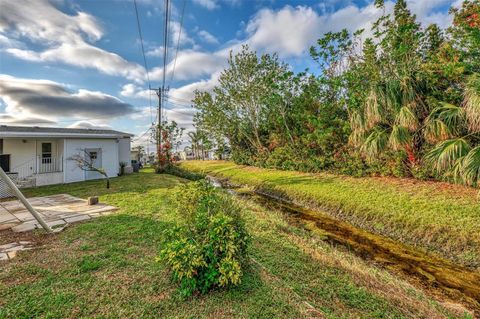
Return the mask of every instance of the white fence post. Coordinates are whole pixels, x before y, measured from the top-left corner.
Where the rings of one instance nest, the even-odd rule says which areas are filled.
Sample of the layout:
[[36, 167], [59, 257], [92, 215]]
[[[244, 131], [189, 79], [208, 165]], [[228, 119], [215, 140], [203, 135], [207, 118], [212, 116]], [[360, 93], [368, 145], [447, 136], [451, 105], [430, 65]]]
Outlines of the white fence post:
[[52, 233], [53, 231], [46, 223], [43, 219], [38, 213], [31, 205], [12, 180], [11, 180], [1, 167], [0, 168], [0, 176], [7, 184], [13, 191], [17, 197], [24, 205], [46, 231]]

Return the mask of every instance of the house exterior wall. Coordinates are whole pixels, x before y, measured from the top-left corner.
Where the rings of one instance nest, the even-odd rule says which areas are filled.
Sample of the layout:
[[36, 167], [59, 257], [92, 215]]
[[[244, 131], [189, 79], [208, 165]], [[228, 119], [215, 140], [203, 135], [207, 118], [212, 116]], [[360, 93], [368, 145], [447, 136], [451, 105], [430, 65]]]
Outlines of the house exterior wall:
[[[13, 138], [11, 139], [3, 139], [4, 148], [3, 153], [6, 154], [10, 154], [10, 170], [12, 171], [16, 168], [23, 166], [30, 168], [32, 172], [34, 171], [36, 151], [36, 143], [35, 139], [21, 139]], [[27, 164], [31, 162], [31, 165]], [[32, 165], [34, 167], [29, 167]]]
[[52, 172], [54, 173], [49, 173], [37, 174], [35, 177], [35, 186], [40, 186], [57, 184], [61, 184], [63, 183], [64, 173], [62, 172]]
[[116, 177], [119, 171], [119, 143], [117, 143], [117, 139], [67, 139], [64, 151], [65, 157], [64, 165], [65, 177], [65, 183], [84, 181], [86, 178], [86, 172], [82, 170], [77, 166], [76, 162], [69, 158], [78, 154], [84, 155], [82, 150], [87, 149], [101, 149], [102, 167], [106, 172], [109, 177]]
[[[121, 161], [128, 163], [125, 172], [131, 172], [130, 151], [131, 138], [106, 138], [102, 139], [94, 138], [43, 138], [39, 139], [31, 138], [3, 138], [3, 154], [10, 154], [10, 170], [18, 173], [17, 176], [33, 176], [32, 180], [36, 186], [84, 181], [87, 175], [85, 171], [81, 170], [73, 160], [69, 160], [70, 157], [82, 153], [81, 149], [100, 149], [102, 162], [101, 166], [105, 170], [109, 177], [115, 177], [119, 174]], [[61, 171], [34, 174], [36, 166], [38, 166], [37, 156], [41, 155], [41, 142], [52, 142], [52, 155], [60, 160], [63, 160], [63, 165], [59, 165]]]
[[121, 138], [123, 139], [119, 139], [118, 148], [119, 146], [119, 163], [122, 162], [128, 163], [126, 167], [130, 167], [131, 165], [131, 143], [130, 138]]

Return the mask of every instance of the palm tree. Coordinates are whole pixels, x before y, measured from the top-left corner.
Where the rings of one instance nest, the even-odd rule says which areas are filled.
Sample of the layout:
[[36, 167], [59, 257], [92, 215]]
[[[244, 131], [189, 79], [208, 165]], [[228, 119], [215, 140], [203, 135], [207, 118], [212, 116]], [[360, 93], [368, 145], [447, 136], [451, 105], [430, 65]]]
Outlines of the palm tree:
[[194, 154], [195, 159], [198, 159], [199, 144], [201, 140], [201, 132], [197, 130], [198, 131], [193, 131], [188, 133], [187, 135], [189, 136], [191, 145], [192, 145], [192, 149]]
[[434, 146], [422, 159], [441, 176], [451, 177], [458, 182], [473, 186], [480, 186], [480, 74], [474, 73], [469, 76], [464, 87], [464, 99], [462, 105], [454, 105], [436, 100], [430, 96], [431, 92], [422, 75], [422, 62], [416, 53], [420, 48], [419, 40], [421, 36], [417, 24], [407, 8], [405, 0], [398, 0], [396, 4], [392, 20], [386, 20], [376, 26], [386, 26], [386, 32], [379, 32], [382, 36], [377, 44], [368, 39], [365, 43], [362, 59], [358, 66], [361, 74], [366, 75], [365, 84], [367, 93], [363, 104], [358, 109], [349, 111], [352, 131], [350, 141], [357, 146], [368, 159], [376, 158], [379, 154], [387, 149], [395, 151], [404, 151], [407, 155], [409, 166], [414, 169], [420, 162], [420, 151], [430, 145]]
[[[444, 103], [432, 112], [427, 120], [425, 132], [427, 138], [438, 143], [426, 154], [425, 159], [440, 175], [452, 176], [455, 181], [463, 184], [476, 187], [480, 186], [480, 142], [480, 99], [480, 74], [474, 74], [469, 77], [465, 87], [463, 105], [459, 107], [450, 104]], [[467, 131], [461, 130], [466, 127]]]

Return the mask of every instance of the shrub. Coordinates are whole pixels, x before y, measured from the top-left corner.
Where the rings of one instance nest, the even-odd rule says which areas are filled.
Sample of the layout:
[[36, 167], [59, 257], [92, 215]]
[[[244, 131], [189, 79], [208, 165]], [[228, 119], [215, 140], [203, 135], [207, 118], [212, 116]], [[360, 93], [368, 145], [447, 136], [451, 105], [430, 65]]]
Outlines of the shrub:
[[180, 282], [180, 292], [182, 296], [189, 296], [196, 292], [205, 293], [215, 287], [224, 287], [240, 284], [245, 263], [249, 239], [241, 214], [241, 210], [232, 197], [216, 189], [204, 180], [178, 186], [174, 192], [173, 200], [176, 205], [177, 213], [182, 216], [183, 225], [171, 229], [166, 233], [164, 247], [160, 253], [160, 259], [172, 268], [174, 280]]
[[194, 181], [200, 180], [204, 178], [205, 178], [205, 174], [197, 173], [193, 172], [183, 169], [179, 166], [176, 164], [171, 164], [166, 166], [163, 172], [163, 173], [172, 175], [187, 179]]

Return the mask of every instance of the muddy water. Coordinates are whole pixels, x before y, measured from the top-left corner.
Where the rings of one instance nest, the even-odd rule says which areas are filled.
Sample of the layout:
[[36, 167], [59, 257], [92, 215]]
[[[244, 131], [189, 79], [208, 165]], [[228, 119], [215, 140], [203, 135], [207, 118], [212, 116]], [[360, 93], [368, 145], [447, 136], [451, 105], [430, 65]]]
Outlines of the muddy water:
[[427, 254], [412, 247], [397, 242], [385, 237], [374, 234], [331, 217], [325, 213], [304, 208], [277, 197], [257, 191], [245, 192], [238, 192], [230, 185], [215, 179], [211, 178], [214, 184], [228, 189], [233, 193], [255, 202], [266, 208], [285, 212], [289, 221], [313, 231], [322, 233], [329, 241], [346, 247], [364, 259], [372, 260], [394, 272], [403, 274], [411, 281], [426, 288], [432, 293], [440, 297], [445, 297], [452, 301], [464, 303], [474, 310], [476, 315], [480, 317], [480, 273], [455, 264], [447, 260]]

